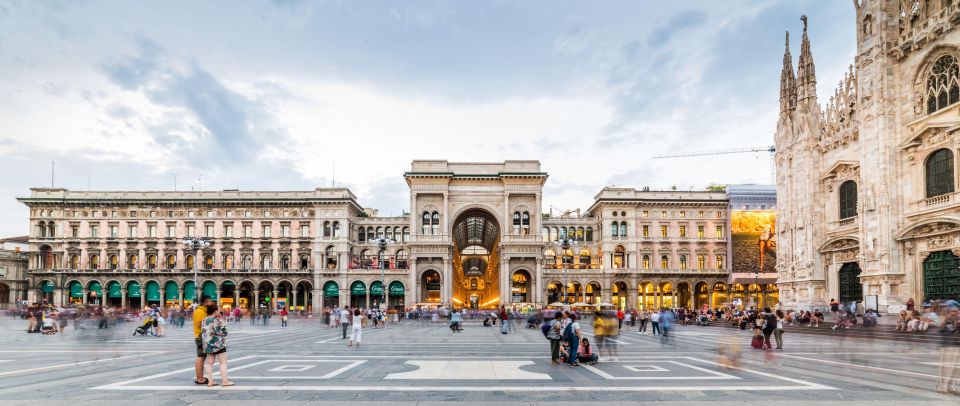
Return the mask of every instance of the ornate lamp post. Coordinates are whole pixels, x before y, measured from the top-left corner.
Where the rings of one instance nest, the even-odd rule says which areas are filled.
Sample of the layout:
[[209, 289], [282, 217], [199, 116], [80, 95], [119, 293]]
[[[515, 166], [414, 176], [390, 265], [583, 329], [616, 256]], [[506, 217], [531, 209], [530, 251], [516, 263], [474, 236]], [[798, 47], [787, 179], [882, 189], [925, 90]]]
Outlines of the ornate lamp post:
[[562, 238], [554, 243], [560, 248], [561, 263], [564, 276], [563, 297], [563, 301], [566, 305], [567, 301], [568, 281], [567, 271], [568, 267], [565, 258], [567, 250], [569, 250], [576, 244], [575, 240], [569, 238], [566, 235]]
[[[384, 306], [386, 299], [387, 293], [386, 291], [387, 287], [385, 283], [385, 265], [381, 262], [379, 266], [381, 270], [381, 290], [380, 307]], [[381, 251], [385, 251], [388, 245], [396, 243], [394, 239], [383, 237], [369, 240], [372, 242], [375, 242], [379, 247]], [[378, 254], [378, 261], [379, 259], [379, 251]]]
[[199, 286], [197, 285], [198, 263], [202, 255], [202, 249], [208, 247], [211, 243], [206, 238], [186, 237], [181, 241], [186, 245], [188, 249], [192, 249], [196, 252], [193, 269], [194, 295], [193, 302], [196, 306], [199, 302]]

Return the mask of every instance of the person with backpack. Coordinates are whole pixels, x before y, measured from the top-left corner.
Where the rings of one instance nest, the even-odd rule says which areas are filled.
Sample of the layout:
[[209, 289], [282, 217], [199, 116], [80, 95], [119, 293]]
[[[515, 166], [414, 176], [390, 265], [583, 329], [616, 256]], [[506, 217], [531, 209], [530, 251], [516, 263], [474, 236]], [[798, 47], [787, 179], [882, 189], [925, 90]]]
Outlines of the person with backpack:
[[548, 320], [541, 326], [541, 330], [544, 334], [546, 338], [550, 341], [551, 359], [553, 365], [557, 365], [560, 364], [560, 349], [562, 338], [561, 331], [562, 320], [563, 316], [561, 312], [556, 312], [553, 320]]
[[579, 366], [578, 359], [578, 349], [581, 337], [581, 327], [578, 321], [576, 314], [569, 314], [570, 322], [566, 327], [564, 331], [564, 339], [568, 344], [568, 358], [570, 366]]

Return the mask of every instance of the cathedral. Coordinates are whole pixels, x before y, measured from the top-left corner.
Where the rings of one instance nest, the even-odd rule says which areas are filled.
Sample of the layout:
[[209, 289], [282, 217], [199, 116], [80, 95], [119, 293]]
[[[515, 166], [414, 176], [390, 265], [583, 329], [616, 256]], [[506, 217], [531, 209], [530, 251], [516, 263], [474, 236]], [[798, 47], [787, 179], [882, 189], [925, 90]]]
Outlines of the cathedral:
[[960, 74], [957, 67], [960, 56], [960, 2], [953, 0], [855, 0], [857, 43], [855, 60], [825, 104], [817, 98], [817, 81], [806, 16], [801, 18], [803, 26], [798, 63], [794, 70], [788, 31], [780, 86], [780, 110], [776, 134], [776, 154], [779, 246], [777, 260], [778, 283], [781, 305], [787, 309], [823, 308], [832, 298], [845, 303], [859, 302], [862, 309], [873, 308], [890, 314], [906, 308], [907, 304], [960, 296], [960, 196], [956, 191], [958, 175], [955, 155], [960, 147]]

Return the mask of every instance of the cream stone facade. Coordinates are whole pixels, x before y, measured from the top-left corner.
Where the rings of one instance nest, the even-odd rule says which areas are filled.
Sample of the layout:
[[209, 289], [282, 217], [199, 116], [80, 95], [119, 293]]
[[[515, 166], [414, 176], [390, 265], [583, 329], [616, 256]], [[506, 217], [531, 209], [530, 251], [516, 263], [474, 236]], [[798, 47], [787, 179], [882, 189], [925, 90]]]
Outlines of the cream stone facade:
[[[320, 187], [312, 191], [266, 192], [232, 190], [192, 192], [87, 192], [42, 188], [32, 189], [31, 196], [18, 199], [30, 208], [29, 267], [28, 290], [30, 302], [103, 304], [115, 306], [182, 305], [191, 303], [198, 291], [218, 299], [226, 307], [283, 305], [310, 313], [332, 306], [387, 306], [394, 309], [443, 306], [490, 308], [502, 305], [537, 307], [556, 302], [608, 303], [623, 308], [722, 306], [745, 294], [741, 285], [730, 285], [729, 201], [725, 192], [653, 191], [605, 187], [583, 213], [543, 214], [543, 186], [548, 177], [537, 161], [508, 161], [496, 163], [465, 163], [425, 160], [414, 162], [404, 176], [408, 184], [411, 213], [393, 217], [379, 216], [376, 210], [362, 207], [349, 189]], [[182, 241], [188, 237], [206, 238], [211, 245], [196, 253]]]
[[816, 97], [817, 82], [805, 16], [798, 66], [794, 74], [788, 39], [781, 79], [780, 112], [776, 137], [776, 154], [778, 199], [778, 282], [782, 303], [787, 309], [825, 306], [832, 297], [844, 302], [863, 300], [862, 306], [878, 306], [880, 311], [897, 312], [910, 300], [941, 299], [960, 294], [960, 274], [957, 256], [960, 252], [960, 201], [955, 189], [958, 175], [955, 155], [960, 147], [960, 75], [957, 70], [960, 59], [960, 3], [946, 0], [855, 0], [857, 41], [857, 57], [825, 107], [820, 105]]

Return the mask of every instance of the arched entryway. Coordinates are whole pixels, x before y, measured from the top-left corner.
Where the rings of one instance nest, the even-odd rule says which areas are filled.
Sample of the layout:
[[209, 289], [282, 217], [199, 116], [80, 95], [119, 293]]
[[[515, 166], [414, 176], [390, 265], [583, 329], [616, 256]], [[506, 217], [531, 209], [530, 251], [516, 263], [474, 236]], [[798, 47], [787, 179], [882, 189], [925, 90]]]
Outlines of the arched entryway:
[[431, 304], [439, 304], [441, 300], [441, 294], [442, 282], [440, 274], [434, 270], [428, 270], [421, 275], [421, 290], [420, 294], [421, 302]]
[[616, 309], [623, 310], [627, 310], [627, 296], [628, 298], [627, 283], [620, 281], [614, 283], [612, 287], [611, 303], [615, 306]]
[[402, 311], [404, 307], [405, 287], [402, 282], [398, 281], [393, 281], [388, 285], [388, 289], [389, 301], [388, 303], [390, 308], [395, 310]]
[[382, 281], [377, 280], [370, 283], [370, 295], [371, 308], [379, 308], [384, 305], [386, 299], [384, 287]]
[[602, 289], [601, 285], [597, 282], [590, 282], [586, 285], [585, 298], [584, 302], [591, 305], [596, 305], [602, 303]]
[[645, 310], [656, 310], [656, 291], [655, 286], [652, 282], [646, 281], [648, 282], [641, 282], [638, 286], [638, 296], [640, 307]]
[[323, 286], [323, 306], [327, 308], [333, 308], [339, 306], [340, 287], [336, 282], [332, 281], [327, 281]]
[[118, 307], [122, 305], [122, 290], [121, 285], [117, 280], [107, 282], [107, 289], [105, 305], [112, 307]]
[[82, 304], [84, 299], [83, 286], [79, 281], [72, 281], [67, 283], [67, 291], [68, 303], [76, 305]]
[[531, 278], [530, 273], [525, 270], [519, 270], [514, 272], [511, 278], [511, 302], [514, 304], [527, 304], [532, 303], [531, 292]]
[[548, 304], [560, 303], [562, 299], [562, 284], [559, 282], [552, 282], [547, 285], [547, 300]]
[[660, 302], [658, 307], [662, 309], [665, 308], [669, 309], [675, 307], [675, 293], [673, 284], [669, 282], [661, 282], [658, 286]]
[[271, 312], [274, 296], [274, 285], [269, 281], [261, 281], [257, 286], [255, 293], [255, 297], [256, 301], [255, 306], [255, 311], [264, 311]]
[[141, 308], [141, 299], [142, 295], [140, 283], [136, 281], [132, 281], [127, 283], [126, 289], [127, 293], [127, 306], [131, 308]]
[[102, 284], [98, 281], [93, 281], [88, 284], [87, 289], [88, 300], [87, 303], [91, 305], [98, 306], [103, 304], [103, 297], [104, 299]]
[[710, 304], [714, 308], [725, 307], [730, 305], [730, 298], [728, 292], [727, 285], [722, 282], [716, 282], [713, 287], [713, 303]]
[[924, 261], [923, 266], [923, 286], [924, 300], [948, 299], [953, 298], [960, 298], [960, 259], [950, 251], [939, 251], [931, 253]]
[[747, 305], [747, 299], [744, 285], [738, 283], [730, 286], [729, 293], [730, 302], [733, 306], [741, 309], [745, 309]]
[[311, 283], [306, 281], [299, 281], [296, 285], [291, 306], [291, 310], [300, 311], [313, 312], [313, 301], [312, 303], [313, 288]]
[[350, 286], [350, 308], [364, 308], [368, 307], [366, 299], [367, 289], [365, 284], [361, 281], [354, 281]]
[[[454, 246], [452, 292], [446, 292], [451, 296], [449, 300], [456, 304], [464, 304], [473, 308], [496, 308], [510, 299], [509, 291], [502, 292], [499, 279], [500, 271], [498, 262], [499, 252], [500, 229], [497, 220], [491, 213], [481, 209], [470, 209], [458, 216], [452, 227], [451, 236]], [[425, 296], [425, 302], [434, 302]], [[440, 298], [438, 302], [443, 302], [446, 298]], [[502, 293], [508, 297], [501, 297]]]
[[220, 287], [221, 295], [219, 302], [221, 307], [222, 307], [226, 310], [231, 310], [239, 305], [235, 302], [235, 298], [238, 291], [238, 287], [235, 282], [228, 280], [223, 282], [222, 282]]
[[11, 297], [11, 290], [8, 284], [0, 283], [0, 307], [5, 308], [14, 301]]
[[178, 284], [174, 281], [167, 281], [164, 286], [164, 305], [167, 307], [176, 307], [181, 305], [180, 300], [180, 292]]
[[52, 281], [44, 280], [38, 285], [40, 302], [42, 304], [54, 304], [54, 299], [55, 285]]
[[154, 281], [148, 281], [146, 284], [146, 303], [148, 307], [155, 305], [159, 306], [161, 303], [161, 297], [160, 286], [158, 282]]
[[196, 296], [199, 292], [196, 288], [193, 280], [187, 281], [183, 284], [183, 307], [189, 306], [196, 302], [200, 298]]
[[289, 310], [292, 300], [292, 293], [293, 289], [292, 284], [288, 281], [282, 281], [277, 284], [277, 296], [275, 299], [274, 304], [275, 308], [285, 307]]
[[684, 281], [677, 284], [677, 291], [676, 295], [677, 299], [677, 302], [674, 307], [691, 308], [689, 307], [693, 306], [692, 299], [692, 293], [690, 284]]
[[239, 302], [237, 305], [242, 309], [249, 311], [253, 311], [254, 301], [254, 296], [255, 288], [253, 282], [249, 281], [242, 281], [238, 287], [239, 291]]
[[584, 295], [584, 287], [581, 283], [577, 281], [573, 281], [568, 284], [567, 289], [567, 294], [565, 300], [567, 304], [571, 304], [579, 302], [585, 300]]
[[706, 306], [706, 307], [710, 307], [712, 305], [709, 303], [710, 293], [710, 286], [705, 282], [698, 282], [694, 287], [695, 296], [694, 297], [694, 306], [695, 310], [699, 310]]
[[861, 301], [863, 298], [863, 288], [860, 279], [861, 270], [858, 263], [854, 262], [843, 263], [838, 274], [838, 300], [844, 304], [848, 304], [853, 301]]

